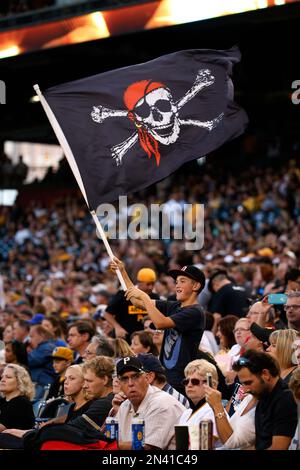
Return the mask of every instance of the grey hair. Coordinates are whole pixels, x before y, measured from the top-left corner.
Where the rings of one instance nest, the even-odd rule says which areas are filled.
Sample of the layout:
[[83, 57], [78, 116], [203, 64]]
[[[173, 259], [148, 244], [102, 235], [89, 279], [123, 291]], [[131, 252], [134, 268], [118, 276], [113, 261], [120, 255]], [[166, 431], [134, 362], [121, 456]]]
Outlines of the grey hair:
[[199, 375], [203, 375], [207, 373], [211, 373], [212, 375], [212, 379], [214, 388], [217, 388], [218, 384], [218, 375], [216, 367], [211, 363], [206, 360], [202, 359], [197, 359], [188, 363], [184, 370], [184, 373], [186, 377], [192, 374], [193, 373], [195, 373]]
[[290, 298], [296, 298], [300, 297], [300, 291], [292, 291], [288, 293], [287, 292], [287, 297]]
[[98, 344], [96, 345], [103, 343], [101, 342], [105, 339], [102, 335], [98, 334], [99, 335], [94, 335], [91, 339], [91, 343]]
[[105, 337], [100, 334], [93, 336], [91, 342], [97, 345], [96, 351], [96, 355], [99, 356], [101, 355], [109, 357], [113, 357], [114, 355], [114, 351], [112, 346], [110, 342]]

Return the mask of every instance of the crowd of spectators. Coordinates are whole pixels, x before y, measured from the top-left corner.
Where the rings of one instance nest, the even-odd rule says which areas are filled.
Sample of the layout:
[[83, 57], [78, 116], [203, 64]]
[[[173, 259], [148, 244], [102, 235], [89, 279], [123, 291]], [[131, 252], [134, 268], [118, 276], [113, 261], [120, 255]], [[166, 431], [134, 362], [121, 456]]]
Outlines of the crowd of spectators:
[[[37, 194], [31, 200], [23, 187], [15, 206], [0, 208], [0, 335], [6, 346], [0, 353], [2, 377], [0, 387], [4, 397], [0, 405], [10, 414], [7, 402], [18, 397], [18, 402], [25, 401], [30, 416], [29, 395], [21, 391], [13, 369], [7, 369], [7, 363], [29, 370], [28, 387], [35, 387], [35, 403], [46, 397], [73, 402], [72, 413], [56, 417], [52, 427], [42, 424], [39, 431], [26, 429], [23, 423], [8, 419], [2, 424], [0, 447], [58, 448], [63, 433], [71, 439], [72, 445], [95, 446], [97, 440], [104, 442], [105, 417], [117, 415], [123, 435], [118, 446], [123, 449], [131, 448], [130, 435], [131, 413], [140, 412], [146, 420], [146, 449], [157, 448], [172, 449], [176, 446], [174, 425], [192, 426], [207, 418], [213, 420], [214, 446], [226, 448], [288, 449], [298, 447], [295, 430], [297, 418], [296, 405], [292, 393], [285, 393], [290, 382], [295, 384], [299, 361], [300, 304], [299, 235], [300, 195], [300, 173], [296, 160], [287, 160], [277, 165], [252, 165], [239, 171], [209, 162], [184, 169], [148, 190], [128, 197], [128, 223], [137, 217], [138, 210], [129, 216], [130, 206], [142, 201], [148, 208], [151, 203], [162, 204], [172, 230], [169, 239], [109, 239], [115, 255], [122, 260], [133, 282], [126, 296], [121, 291], [110, 261], [84, 203], [75, 190], [70, 190], [63, 199], [55, 191], [42, 201]], [[204, 247], [196, 251], [186, 250], [185, 241], [173, 238], [184, 204], [190, 204], [190, 221], [198, 214], [196, 203], [204, 203]], [[189, 294], [192, 308], [185, 314], [171, 310], [179, 305], [167, 302], [177, 301], [186, 307], [184, 297], [187, 287], [176, 280], [181, 272], [200, 285]], [[170, 361], [166, 359], [166, 344], [175, 344], [180, 335], [189, 358], [180, 357], [181, 366], [171, 373], [177, 352]], [[80, 369], [69, 369], [71, 363], [78, 365], [84, 362], [79, 390], [71, 394], [71, 383]], [[267, 295], [286, 292], [286, 305], [272, 305], [267, 302]], [[269, 412], [267, 423], [262, 419], [269, 402], [274, 417], [281, 415], [281, 422], [274, 421]], [[156, 306], [154, 312], [147, 300], [151, 297]], [[207, 372], [212, 376], [211, 386], [206, 381]], [[64, 423], [57, 435], [56, 423]], [[194, 308], [195, 297], [201, 307]], [[191, 345], [197, 339], [196, 351]], [[83, 439], [78, 441], [78, 431]]]
[[[279, 168], [250, 166], [243, 171], [236, 172], [208, 162], [204, 167], [193, 168], [193, 173], [182, 172], [159, 183], [155, 187], [133, 196], [128, 196], [127, 225], [135, 218], [128, 215], [132, 204], [141, 202], [149, 207], [151, 203], [164, 204], [164, 212], [171, 226], [171, 237], [163, 240], [110, 240], [117, 256], [125, 257], [126, 264], [133, 276], [143, 264], [155, 269], [163, 281], [166, 268], [192, 263], [201, 266], [211, 262], [224, 263], [232, 268], [236, 278], [251, 283], [255, 274], [263, 278], [259, 282], [266, 284], [280, 264], [278, 277], [284, 276], [284, 265], [294, 265], [300, 253], [299, 228], [300, 201], [299, 170], [294, 159], [283, 163]], [[48, 191], [49, 203], [45, 204], [36, 197], [28, 201], [26, 194], [21, 193], [18, 204], [12, 208], [0, 207], [0, 260], [2, 271], [6, 270], [9, 260], [10, 278], [16, 277], [30, 283], [37, 274], [48, 273], [52, 276], [63, 272], [65, 280], [71, 275], [102, 282], [104, 278], [109, 282], [109, 274], [105, 273], [108, 260], [104, 247], [97, 237], [94, 225], [82, 198], [73, 192], [59, 200], [51, 199], [51, 190]], [[183, 220], [175, 218], [178, 211], [182, 214], [183, 206], [190, 203], [190, 221], [198, 214], [195, 203], [204, 203], [204, 247], [197, 251], [186, 251], [184, 241], [172, 239], [172, 230]], [[114, 224], [119, 223], [110, 219], [107, 233], [114, 232]], [[148, 232], [150, 236], [159, 237], [159, 233]], [[165, 284], [158, 286], [164, 291]], [[251, 261], [255, 259], [255, 267]]]
[[28, 167], [24, 161], [22, 156], [20, 155], [16, 164], [14, 164], [10, 158], [4, 153], [0, 156], [0, 185], [1, 189], [20, 188], [25, 182], [28, 172]]

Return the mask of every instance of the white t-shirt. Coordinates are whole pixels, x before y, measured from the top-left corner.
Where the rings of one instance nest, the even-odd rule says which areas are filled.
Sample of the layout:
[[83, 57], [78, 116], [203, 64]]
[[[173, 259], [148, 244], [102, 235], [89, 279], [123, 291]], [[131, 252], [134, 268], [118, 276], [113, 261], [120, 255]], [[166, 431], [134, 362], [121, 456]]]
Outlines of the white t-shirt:
[[209, 330], [205, 330], [202, 337], [199, 347], [200, 349], [204, 351], [209, 352], [214, 356], [218, 353], [219, 349], [219, 347], [215, 339], [215, 338], [214, 334], [210, 331]]
[[229, 438], [224, 445], [223, 449], [243, 449], [255, 445], [255, 407], [251, 408], [246, 414], [242, 415], [243, 412], [247, 406], [253, 398], [249, 393], [236, 408], [235, 412], [229, 419], [230, 424], [233, 430], [233, 434]]
[[202, 420], [212, 420], [213, 424], [213, 435], [218, 438], [218, 434], [215, 422], [214, 412], [207, 402], [203, 406], [198, 409], [199, 410], [194, 411], [190, 408], [184, 411], [181, 417], [180, 418], [179, 424], [184, 425], [199, 425]]

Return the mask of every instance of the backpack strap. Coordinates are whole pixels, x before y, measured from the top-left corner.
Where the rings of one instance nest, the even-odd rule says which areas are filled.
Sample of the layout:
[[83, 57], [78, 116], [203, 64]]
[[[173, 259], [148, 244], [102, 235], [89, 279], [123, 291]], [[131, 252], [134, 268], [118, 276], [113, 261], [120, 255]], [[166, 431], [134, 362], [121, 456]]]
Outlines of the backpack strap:
[[101, 429], [97, 423], [93, 421], [90, 417], [85, 414], [83, 414], [82, 417], [83, 418], [95, 429], [98, 431], [101, 431]]

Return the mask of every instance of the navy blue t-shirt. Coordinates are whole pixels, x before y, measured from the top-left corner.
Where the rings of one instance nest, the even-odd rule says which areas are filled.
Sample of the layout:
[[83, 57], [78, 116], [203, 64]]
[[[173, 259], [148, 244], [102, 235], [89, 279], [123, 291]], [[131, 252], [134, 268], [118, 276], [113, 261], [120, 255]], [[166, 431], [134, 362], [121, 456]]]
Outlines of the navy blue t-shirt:
[[230, 284], [225, 285], [213, 294], [208, 304], [208, 308], [209, 312], [214, 313], [219, 313], [223, 317], [229, 314], [234, 315], [241, 317], [244, 317], [248, 311], [249, 305], [247, 299], [247, 295], [244, 289], [238, 286]]
[[293, 397], [291, 390], [289, 390], [287, 384], [281, 379], [279, 379], [270, 394], [259, 400], [259, 401], [256, 407], [255, 418], [256, 442], [255, 444], [256, 450], [264, 450], [269, 448], [272, 444], [273, 436], [284, 436], [293, 438], [297, 425], [297, 405]]
[[[142, 320], [147, 315], [147, 311], [141, 308], [133, 306], [131, 302], [126, 300], [124, 291], [118, 291], [113, 297], [109, 303], [106, 310], [109, 314], [113, 315], [115, 319], [128, 333], [125, 339], [129, 344], [131, 340], [131, 334], [136, 331], [139, 331], [143, 329], [143, 325]], [[157, 294], [153, 293], [150, 293], [150, 298], [155, 300], [159, 298]]]
[[184, 378], [184, 369], [188, 363], [197, 358], [197, 353], [205, 326], [205, 317], [201, 306], [197, 304], [185, 307], [180, 307], [180, 302], [160, 301], [156, 301], [156, 306], [159, 311], [166, 316], [172, 318], [175, 324], [175, 328], [169, 328], [165, 330], [161, 351], [160, 358], [162, 364], [166, 370], [168, 382], [176, 389], [182, 391], [182, 381]]

